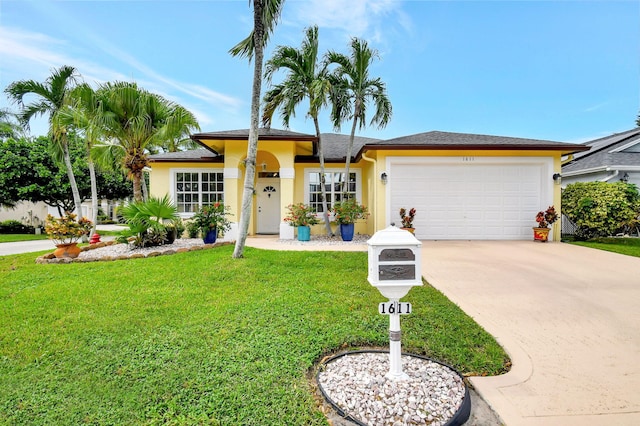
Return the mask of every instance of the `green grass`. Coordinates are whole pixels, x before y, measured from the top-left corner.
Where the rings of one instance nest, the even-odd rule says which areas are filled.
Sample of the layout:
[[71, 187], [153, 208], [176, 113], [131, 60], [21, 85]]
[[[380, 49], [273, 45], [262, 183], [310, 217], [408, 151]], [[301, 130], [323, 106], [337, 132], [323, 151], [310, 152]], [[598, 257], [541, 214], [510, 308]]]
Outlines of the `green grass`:
[[631, 256], [640, 257], [640, 238], [624, 238], [598, 238], [587, 241], [580, 241], [570, 242], [573, 244], [617, 253]]
[[[366, 281], [367, 253], [342, 252], [277, 252], [246, 248], [245, 259], [231, 260], [233, 245], [213, 249], [152, 258], [112, 262], [35, 265], [35, 253], [0, 258], [0, 424], [23, 425], [68, 424], [186, 425], [191, 424], [250, 425], [326, 425], [326, 421], [317, 407], [308, 375], [314, 364], [326, 354], [348, 347], [388, 346], [388, 317], [377, 314], [377, 304], [385, 299]], [[505, 371], [509, 359], [493, 338], [435, 289], [427, 285], [412, 289], [406, 300], [413, 304], [413, 313], [402, 318], [403, 350], [430, 356], [454, 366], [460, 371], [495, 375]]]
[[46, 240], [48, 235], [44, 234], [39, 235], [31, 234], [0, 234], [0, 243], [11, 242], [27, 241], [42, 240]]

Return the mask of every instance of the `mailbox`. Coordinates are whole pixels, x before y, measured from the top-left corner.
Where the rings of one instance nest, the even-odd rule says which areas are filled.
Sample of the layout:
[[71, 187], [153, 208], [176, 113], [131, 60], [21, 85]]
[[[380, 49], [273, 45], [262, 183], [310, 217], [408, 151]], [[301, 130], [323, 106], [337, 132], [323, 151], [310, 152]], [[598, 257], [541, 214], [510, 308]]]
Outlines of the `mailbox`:
[[411, 233], [393, 226], [391, 226], [383, 230], [376, 232], [368, 241], [368, 281], [379, 290], [382, 295], [390, 299], [398, 300], [407, 294], [412, 286], [422, 286], [421, 269], [421, 242]]

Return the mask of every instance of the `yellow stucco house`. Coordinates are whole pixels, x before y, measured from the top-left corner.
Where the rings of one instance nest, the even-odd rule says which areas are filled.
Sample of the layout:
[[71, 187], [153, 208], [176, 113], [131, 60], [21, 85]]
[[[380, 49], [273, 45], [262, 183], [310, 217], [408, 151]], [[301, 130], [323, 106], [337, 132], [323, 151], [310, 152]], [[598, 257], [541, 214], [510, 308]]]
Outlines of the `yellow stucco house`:
[[[428, 240], [454, 239], [469, 240], [531, 240], [535, 214], [553, 204], [560, 209], [560, 176], [562, 156], [589, 149], [583, 145], [541, 140], [432, 131], [388, 140], [356, 137], [347, 191], [370, 209], [371, 217], [356, 224], [355, 232], [370, 235], [392, 223], [400, 224], [399, 208], [417, 208], [414, 224], [416, 238]], [[169, 195], [177, 205], [181, 216], [188, 219], [200, 206], [219, 200], [231, 207], [232, 220], [238, 222], [244, 182], [244, 160], [247, 152], [248, 129], [194, 134], [190, 137], [203, 146], [198, 150], [151, 155], [150, 191], [153, 196]], [[276, 129], [261, 129], [259, 135], [254, 202], [249, 234], [276, 234], [285, 239], [294, 239], [294, 229], [283, 222], [289, 204], [302, 201], [321, 211], [318, 141], [317, 136]], [[329, 200], [336, 200], [338, 185], [344, 177], [344, 166], [349, 135], [321, 134], [325, 161], [325, 176]], [[235, 225], [224, 239], [234, 240], [238, 229]], [[555, 226], [552, 239], [560, 240], [560, 226]], [[324, 225], [316, 225], [311, 233], [324, 233]]]

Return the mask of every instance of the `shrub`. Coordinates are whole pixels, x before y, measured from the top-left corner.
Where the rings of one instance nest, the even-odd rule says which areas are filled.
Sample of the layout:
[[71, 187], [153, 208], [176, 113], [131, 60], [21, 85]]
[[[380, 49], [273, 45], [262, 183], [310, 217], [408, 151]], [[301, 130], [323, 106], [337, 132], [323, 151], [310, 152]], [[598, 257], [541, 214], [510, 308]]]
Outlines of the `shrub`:
[[170, 200], [168, 196], [161, 198], [157, 198], [151, 197], [148, 201], [131, 203], [119, 210], [128, 225], [130, 229], [121, 232], [121, 235], [116, 239], [120, 242], [127, 242], [133, 236], [133, 245], [136, 247], [149, 247], [162, 245], [168, 242], [167, 237], [167, 228], [170, 226], [175, 227], [174, 223], [178, 219], [177, 208]]
[[33, 226], [28, 225], [24, 225], [24, 224], [16, 220], [6, 220], [0, 223], [0, 234], [34, 234], [35, 230]]
[[298, 226], [309, 226], [314, 225], [319, 223], [319, 219], [317, 218], [315, 209], [303, 203], [298, 203], [294, 204], [287, 205], [288, 214], [283, 220], [291, 226], [297, 227]]
[[582, 239], [614, 235], [625, 228], [637, 226], [640, 213], [640, 193], [635, 185], [622, 182], [609, 183], [605, 182], [581, 182], [568, 185], [562, 194], [562, 211], [570, 220], [576, 224], [576, 237]]

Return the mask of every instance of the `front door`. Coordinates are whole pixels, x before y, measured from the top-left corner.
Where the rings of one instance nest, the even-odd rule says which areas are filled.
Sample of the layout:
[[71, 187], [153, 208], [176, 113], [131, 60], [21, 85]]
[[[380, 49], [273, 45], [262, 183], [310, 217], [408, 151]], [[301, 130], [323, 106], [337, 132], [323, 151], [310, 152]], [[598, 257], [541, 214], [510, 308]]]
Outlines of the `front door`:
[[279, 234], [279, 230], [281, 221], [280, 206], [280, 183], [278, 179], [259, 179], [256, 186], [257, 212], [257, 234]]

